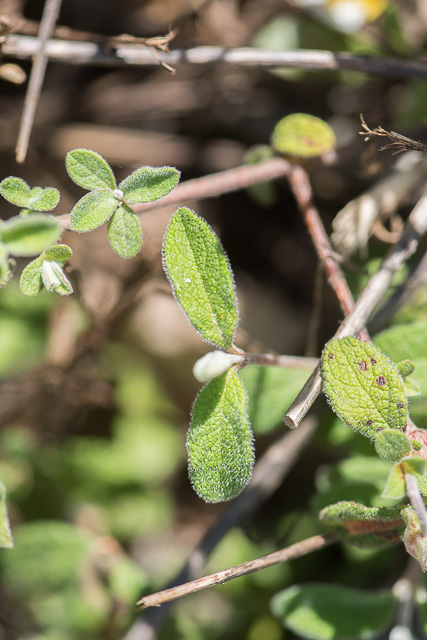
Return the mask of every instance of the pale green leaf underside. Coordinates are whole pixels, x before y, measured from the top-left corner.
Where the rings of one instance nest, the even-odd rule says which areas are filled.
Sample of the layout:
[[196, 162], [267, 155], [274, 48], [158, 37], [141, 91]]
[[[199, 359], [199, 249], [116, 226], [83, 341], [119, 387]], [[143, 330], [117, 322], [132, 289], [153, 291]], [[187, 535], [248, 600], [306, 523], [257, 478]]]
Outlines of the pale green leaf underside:
[[105, 159], [99, 154], [89, 149], [80, 148], [70, 151], [66, 156], [65, 163], [67, 172], [72, 180], [81, 187], [91, 190], [96, 189], [115, 189], [116, 183], [113, 172]]
[[189, 475], [194, 488], [198, 495], [208, 502], [218, 502], [228, 500], [236, 496], [247, 484], [251, 475], [254, 459], [252, 440], [252, 433], [246, 411], [247, 398], [245, 389], [238, 375], [233, 369], [221, 376], [215, 378], [202, 389], [195, 402], [191, 425], [188, 432], [187, 445], [189, 457]]
[[114, 213], [109, 222], [108, 229], [108, 239], [114, 251], [124, 258], [133, 258], [138, 252], [142, 245], [142, 229], [139, 219], [133, 211], [125, 205], [120, 205]]
[[323, 388], [331, 406], [343, 422], [372, 440], [379, 430], [386, 428], [403, 429], [407, 422], [407, 403], [402, 382], [393, 363], [375, 346], [353, 337], [346, 337], [328, 342], [322, 356], [322, 366]]
[[56, 242], [61, 234], [62, 230], [55, 218], [49, 215], [37, 214], [24, 217], [15, 217], [7, 221], [0, 224], [0, 233], [1, 241], [6, 245], [9, 252], [16, 256], [31, 256], [40, 253], [48, 246]]
[[119, 189], [122, 190], [125, 201], [129, 203], [145, 203], [152, 202], [162, 197], [168, 193], [178, 184], [180, 173], [176, 168], [168, 166], [157, 168], [146, 166], [138, 169], [122, 181], [119, 185]]
[[112, 194], [110, 190], [96, 190], [85, 195], [78, 201], [71, 212], [70, 221], [70, 226], [72, 230], [80, 232], [88, 232], [97, 228], [107, 222], [115, 210], [119, 206], [119, 202]]
[[1, 181], [0, 186], [0, 193], [6, 200], [19, 207], [26, 207], [31, 199], [31, 190], [28, 184], [20, 178], [10, 176]]
[[6, 500], [6, 489], [3, 483], [0, 481], [0, 548], [9, 549], [13, 548], [13, 540], [7, 511]]
[[43, 257], [38, 257], [27, 265], [22, 272], [20, 277], [19, 286], [23, 294], [30, 296], [34, 296], [40, 293], [43, 288], [43, 283], [41, 275], [41, 269], [43, 261]]
[[173, 215], [164, 239], [163, 248], [163, 264], [172, 286], [176, 298], [190, 321], [208, 342], [225, 350], [231, 349], [238, 316], [233, 275], [226, 256], [217, 237], [207, 223], [188, 208], [181, 208]]
[[274, 615], [281, 620], [285, 627], [297, 635], [313, 640], [367, 640], [375, 637], [391, 623], [395, 607], [395, 600], [390, 591], [384, 592], [369, 592], [351, 588], [341, 585], [314, 584], [300, 586], [296, 585], [277, 593], [271, 601], [271, 608]]

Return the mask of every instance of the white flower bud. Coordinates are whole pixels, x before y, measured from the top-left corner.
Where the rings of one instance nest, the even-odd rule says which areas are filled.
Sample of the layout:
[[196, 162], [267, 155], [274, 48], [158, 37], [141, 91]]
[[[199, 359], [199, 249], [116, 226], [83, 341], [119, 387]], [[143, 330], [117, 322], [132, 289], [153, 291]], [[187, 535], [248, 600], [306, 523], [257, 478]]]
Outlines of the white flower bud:
[[203, 383], [209, 382], [213, 378], [218, 376], [224, 373], [234, 365], [244, 362], [246, 356], [227, 353], [223, 351], [217, 350], [208, 353], [195, 362], [193, 369], [193, 374], [197, 380]]

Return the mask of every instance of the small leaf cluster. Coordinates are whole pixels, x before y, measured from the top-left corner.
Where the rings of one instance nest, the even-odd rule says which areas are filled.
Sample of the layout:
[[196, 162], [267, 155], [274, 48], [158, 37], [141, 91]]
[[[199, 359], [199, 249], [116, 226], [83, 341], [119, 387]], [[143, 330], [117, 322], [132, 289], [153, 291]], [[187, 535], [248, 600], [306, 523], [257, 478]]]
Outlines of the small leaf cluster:
[[[177, 185], [180, 175], [178, 170], [173, 167], [140, 167], [117, 185], [112, 169], [104, 158], [92, 150], [80, 148], [68, 152], [65, 163], [70, 179], [90, 192], [78, 201], [71, 211], [70, 220], [71, 229], [78, 232], [90, 232], [108, 221], [108, 239], [113, 250], [124, 258], [135, 257], [142, 245], [142, 231], [139, 219], [131, 208], [132, 204], [152, 202], [165, 195]], [[64, 270], [65, 264], [72, 255], [71, 247], [57, 243], [64, 229], [56, 218], [48, 213], [56, 207], [60, 199], [60, 192], [54, 188], [31, 187], [19, 177], [7, 177], [0, 184], [0, 194], [9, 202], [21, 208], [19, 215], [5, 221], [0, 221], [0, 287], [6, 285], [12, 276], [15, 263], [13, 257], [37, 257], [24, 268], [20, 278], [20, 289], [26, 295], [35, 296], [43, 289], [63, 295], [70, 295], [74, 290]]]
[[110, 166], [103, 157], [94, 151], [80, 148], [71, 151], [67, 154], [65, 162], [67, 171], [71, 179], [78, 185], [90, 192], [81, 198], [72, 209], [70, 220], [71, 229], [78, 232], [89, 232], [108, 222], [108, 239], [114, 251], [124, 258], [134, 257], [139, 251], [142, 245], [142, 229], [138, 218], [131, 208], [131, 204], [153, 202], [170, 192], [178, 183], [180, 174], [176, 168], [167, 166], [158, 168], [147, 166], [139, 168], [117, 185], [115, 178]]

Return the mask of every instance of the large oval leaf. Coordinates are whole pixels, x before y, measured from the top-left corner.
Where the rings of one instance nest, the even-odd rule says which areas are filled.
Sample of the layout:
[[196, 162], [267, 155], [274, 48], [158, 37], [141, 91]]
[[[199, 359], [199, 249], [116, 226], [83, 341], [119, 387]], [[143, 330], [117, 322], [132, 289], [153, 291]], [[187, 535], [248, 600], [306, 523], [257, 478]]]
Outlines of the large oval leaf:
[[33, 214], [25, 217], [17, 216], [5, 222], [0, 222], [0, 234], [1, 240], [7, 247], [8, 252], [16, 256], [32, 256], [40, 253], [50, 245], [56, 242], [62, 233], [62, 229], [58, 222], [51, 215]]
[[172, 217], [163, 242], [163, 264], [177, 300], [190, 321], [208, 342], [222, 349], [231, 350], [238, 316], [233, 274], [219, 240], [207, 223], [188, 208], [180, 208]]
[[376, 346], [353, 337], [346, 337], [330, 341], [326, 346], [322, 356], [322, 374], [325, 393], [333, 409], [344, 423], [373, 440], [379, 431], [386, 428], [403, 429], [407, 422], [407, 402], [403, 387], [403, 382], [393, 364]]
[[236, 496], [246, 485], [250, 478], [254, 460], [251, 429], [246, 410], [247, 398], [245, 389], [237, 373], [233, 369], [220, 376], [215, 378], [202, 389], [195, 402], [191, 425], [188, 433], [187, 444], [189, 459], [189, 472], [191, 481], [197, 494], [208, 502], [218, 502], [228, 500]]
[[318, 584], [301, 586], [295, 585], [275, 595], [271, 603], [273, 614], [281, 620], [286, 628], [298, 635], [311, 640], [367, 640], [376, 637], [391, 624], [395, 606], [395, 600], [390, 592], [368, 592], [339, 585]]

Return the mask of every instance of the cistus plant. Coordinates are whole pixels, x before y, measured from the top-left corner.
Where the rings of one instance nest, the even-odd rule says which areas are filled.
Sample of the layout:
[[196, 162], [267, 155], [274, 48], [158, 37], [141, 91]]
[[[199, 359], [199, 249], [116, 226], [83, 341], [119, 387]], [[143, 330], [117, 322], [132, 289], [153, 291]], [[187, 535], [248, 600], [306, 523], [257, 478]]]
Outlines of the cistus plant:
[[[162, 251], [163, 267], [177, 302], [199, 335], [215, 349], [197, 361], [192, 371], [203, 385], [194, 402], [187, 438], [189, 479], [197, 495], [210, 504], [231, 500], [244, 490], [251, 478], [255, 461], [254, 432], [266, 431], [275, 426], [307, 378], [312, 359], [302, 359], [298, 367], [280, 362], [272, 355], [251, 354], [236, 344], [239, 314], [234, 275], [219, 238], [207, 222], [190, 209], [182, 206], [173, 214], [164, 237]], [[416, 427], [409, 416], [409, 398], [424, 393], [413, 376], [417, 352], [408, 339], [402, 339], [407, 351], [398, 359], [384, 331], [373, 342], [350, 335], [330, 340], [324, 348], [320, 362], [323, 390], [330, 406], [343, 423], [371, 442], [373, 455], [355, 462], [353, 476], [363, 478], [376, 463], [376, 477], [382, 488], [380, 504], [369, 505], [352, 500], [333, 501], [317, 509], [319, 523], [343, 542], [359, 548], [374, 550], [403, 541], [408, 553], [416, 559], [424, 572], [427, 568], [427, 513], [423, 502], [427, 494], [427, 431]], [[169, 193], [178, 183], [180, 175], [176, 167], [141, 167], [118, 184], [107, 161], [91, 149], [74, 149], [67, 154], [65, 164], [71, 180], [89, 192], [74, 205], [67, 224], [72, 231], [86, 233], [108, 223], [107, 236], [112, 249], [123, 258], [133, 258], [142, 247], [142, 227], [132, 205], [153, 202]], [[20, 291], [32, 297], [44, 289], [64, 296], [73, 293], [72, 280], [66, 269], [73, 250], [59, 241], [66, 225], [50, 213], [60, 201], [57, 189], [30, 188], [22, 179], [11, 177], [0, 182], [0, 195], [22, 209], [18, 215], [0, 224], [0, 279], [3, 287], [11, 278], [16, 257], [33, 257], [20, 273]], [[295, 585], [274, 596], [271, 610], [293, 633], [315, 640], [374, 638], [389, 625], [397, 602], [390, 591], [372, 594], [335, 585]], [[295, 114], [280, 121], [273, 132], [271, 146], [247, 153], [248, 164], [275, 154], [287, 158], [295, 168], [334, 152], [335, 136], [328, 124], [307, 114]], [[0, 483], [0, 545], [6, 549], [13, 546], [5, 500], [6, 490]], [[268, 186], [261, 193], [251, 189], [252, 196], [264, 202], [272, 196]], [[350, 613], [355, 602], [358, 608], [356, 622]]]

